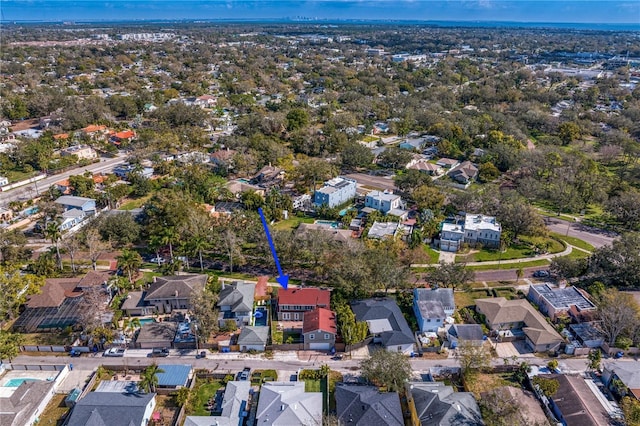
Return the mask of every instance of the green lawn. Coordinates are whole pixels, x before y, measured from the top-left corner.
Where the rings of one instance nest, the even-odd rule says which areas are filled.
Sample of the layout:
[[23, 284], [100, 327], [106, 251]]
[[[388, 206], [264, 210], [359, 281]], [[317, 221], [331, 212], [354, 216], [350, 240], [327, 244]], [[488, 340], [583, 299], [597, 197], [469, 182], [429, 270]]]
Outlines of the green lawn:
[[150, 199], [152, 195], [150, 193], [149, 195], [136, 199], [130, 200], [122, 204], [119, 208], [119, 210], [132, 210], [138, 208], [139, 208], [143, 205]]
[[469, 269], [474, 270], [504, 270], [524, 268], [545, 266], [549, 266], [549, 260], [541, 259], [542, 260], [527, 261], [516, 263], [504, 263], [499, 265], [493, 264], [482, 265], [472, 266], [468, 266]]
[[[38, 173], [36, 172], [32, 172], [28, 173], [20, 171], [13, 170], [5, 172], [5, 176], [9, 181], [11, 183], [22, 181], [30, 178], [36, 175]], [[30, 184], [33, 185], [35, 190], [35, 184]]]
[[590, 256], [590, 254], [584, 251], [575, 249], [568, 255], [562, 257], [567, 257], [571, 259], [581, 259], [586, 258]]
[[456, 307], [459, 309], [466, 307], [475, 305], [474, 297], [472, 297], [471, 293], [467, 292], [454, 292], [454, 299]]
[[573, 246], [589, 251], [594, 251], [595, 247], [590, 244], [589, 243], [577, 238], [569, 236], [565, 236], [557, 233], [552, 233], [550, 234], [558, 239], [563, 240], [567, 243]]
[[64, 422], [60, 419], [69, 412], [70, 408], [65, 405], [64, 400], [67, 396], [66, 394], [55, 394], [40, 416], [39, 417], [38, 423], [44, 425], [62, 425]]
[[203, 416], [210, 416], [211, 412], [207, 409], [208, 401], [215, 396], [217, 390], [223, 386], [221, 382], [214, 380], [201, 381], [202, 382], [197, 384], [195, 389], [193, 390], [194, 394], [190, 403], [190, 407], [186, 410], [188, 415]]
[[[537, 253], [534, 249], [533, 241], [526, 237], [520, 237], [521, 243], [512, 245], [505, 250], [501, 252], [495, 249], [484, 248], [474, 253], [457, 255], [456, 262], [479, 262], [518, 259], [522, 259], [530, 257], [534, 257]], [[553, 238], [548, 238], [544, 241], [547, 245], [549, 253], [557, 253], [563, 251], [565, 247], [561, 242]]]
[[313, 223], [315, 219], [306, 217], [302, 218], [294, 216], [288, 219], [277, 222], [271, 227], [276, 230], [288, 230], [295, 229], [302, 223]]
[[439, 252], [438, 252], [434, 250], [430, 247], [424, 244], [423, 249], [425, 253], [426, 253], [429, 258], [429, 263], [437, 264], [439, 260]]
[[305, 386], [305, 392], [321, 392], [321, 380], [316, 380], [306, 379], [304, 380]]

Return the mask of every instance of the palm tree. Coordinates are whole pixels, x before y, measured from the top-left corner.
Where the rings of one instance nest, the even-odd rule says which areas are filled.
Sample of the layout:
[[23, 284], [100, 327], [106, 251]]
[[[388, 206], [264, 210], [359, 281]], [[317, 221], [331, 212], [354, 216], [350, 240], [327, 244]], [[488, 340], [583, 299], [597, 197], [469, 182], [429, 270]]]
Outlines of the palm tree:
[[175, 261], [174, 260], [173, 251], [173, 242], [177, 239], [178, 235], [174, 227], [167, 227], [162, 230], [160, 236], [162, 243], [169, 246], [170, 258], [171, 262]]
[[128, 318], [124, 320], [123, 329], [123, 330], [126, 334], [128, 330], [131, 333], [135, 332], [136, 329], [141, 327], [141, 324], [140, 319], [136, 318]]
[[201, 272], [204, 270], [203, 265], [203, 259], [202, 252], [208, 248], [209, 248], [209, 241], [204, 235], [198, 235], [191, 238], [190, 244], [193, 250], [198, 253]]
[[142, 263], [142, 259], [138, 252], [131, 250], [124, 249], [120, 255], [116, 257], [117, 263], [118, 268], [121, 268], [123, 272], [125, 272], [128, 274], [129, 282], [133, 283], [132, 275], [138, 271]]
[[58, 223], [54, 221], [55, 222], [49, 222], [44, 230], [44, 234], [46, 238], [50, 239], [55, 246], [58, 265], [61, 271], [63, 268], [62, 262], [59, 248], [59, 242], [61, 238], [61, 231]]
[[139, 388], [145, 392], [155, 392], [159, 381], [157, 375], [159, 373], [165, 373], [158, 365], [154, 363], [145, 369], [142, 374], [140, 383], [139, 384]]
[[156, 255], [156, 259], [159, 267], [161, 266], [161, 261], [159, 252], [160, 246], [161, 248], [163, 244], [162, 241], [162, 237], [158, 235], [151, 235], [148, 241], [148, 246], [154, 251]]

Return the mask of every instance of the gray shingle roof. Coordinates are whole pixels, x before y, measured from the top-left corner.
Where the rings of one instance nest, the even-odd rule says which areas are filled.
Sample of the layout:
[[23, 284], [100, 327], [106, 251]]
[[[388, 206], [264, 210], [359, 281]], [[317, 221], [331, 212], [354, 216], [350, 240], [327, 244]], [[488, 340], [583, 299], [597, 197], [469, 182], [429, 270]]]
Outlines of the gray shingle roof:
[[249, 283], [241, 281], [237, 281], [230, 284], [224, 284], [224, 288], [220, 292], [218, 306], [230, 306], [232, 312], [244, 312], [251, 311], [253, 307], [254, 298], [256, 283]]
[[299, 382], [267, 382], [261, 388], [256, 416], [258, 425], [273, 425], [286, 426], [299, 425], [310, 426], [322, 424], [322, 392], [305, 392], [305, 387], [304, 382]]
[[131, 424], [137, 425], [144, 424], [144, 415], [146, 407], [155, 400], [155, 393], [120, 393], [98, 392], [91, 392], [77, 402], [72, 411], [67, 426], [97, 426], [120, 425], [127, 426]]
[[472, 394], [467, 392], [455, 392], [451, 386], [447, 386], [439, 382], [415, 382], [407, 384], [408, 391], [410, 391], [418, 417], [422, 426], [479, 426], [483, 425], [481, 414], [478, 406]]
[[24, 424], [42, 401], [55, 385], [53, 381], [39, 381], [28, 381], [24, 382], [18, 386], [10, 397], [4, 397], [0, 398], [0, 425], [15, 425]]
[[455, 309], [455, 304], [454, 300], [453, 289], [449, 288], [437, 288], [427, 289], [422, 288], [414, 290], [414, 298], [420, 301], [440, 301], [444, 309]]
[[207, 282], [207, 275], [199, 274], [187, 274], [174, 276], [158, 277], [155, 280], [150, 286], [145, 296], [145, 300], [160, 299], [190, 298], [192, 293], [203, 290]]
[[247, 326], [242, 329], [240, 334], [238, 338], [238, 345], [242, 346], [245, 345], [266, 345], [269, 334], [269, 327], [265, 326]]
[[373, 386], [367, 386], [339, 384], [335, 389], [337, 416], [340, 423], [358, 426], [371, 426], [404, 425], [403, 414], [398, 393], [394, 392], [385, 393], [379, 392], [377, 388]]
[[449, 329], [449, 334], [461, 340], [482, 340], [484, 335], [483, 331], [481, 326], [477, 324], [453, 324]]
[[357, 321], [367, 321], [370, 325], [372, 321], [378, 323], [376, 320], [386, 320], [391, 329], [380, 332], [381, 343], [385, 346], [389, 346], [407, 344], [416, 342], [414, 336], [401, 311], [396, 302], [388, 298], [380, 298], [378, 299], [369, 299], [355, 302], [350, 305], [356, 317]]

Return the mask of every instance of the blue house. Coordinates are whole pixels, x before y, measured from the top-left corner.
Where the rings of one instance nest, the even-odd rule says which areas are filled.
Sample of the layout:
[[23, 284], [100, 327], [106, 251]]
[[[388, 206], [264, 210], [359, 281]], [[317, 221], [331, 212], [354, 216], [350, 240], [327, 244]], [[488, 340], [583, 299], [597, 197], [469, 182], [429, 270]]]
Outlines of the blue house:
[[332, 208], [340, 205], [354, 198], [356, 193], [357, 184], [355, 180], [340, 176], [339, 176], [326, 182], [323, 187], [315, 191], [314, 198], [314, 204], [318, 207], [324, 205]]
[[414, 295], [413, 308], [420, 331], [425, 332], [437, 332], [439, 327], [443, 327], [447, 317], [453, 315], [455, 308], [453, 290], [449, 288], [435, 288], [431, 289], [419, 288], [415, 288]]
[[60, 230], [63, 231], [70, 229], [84, 221], [88, 218], [95, 215], [96, 211], [96, 201], [93, 199], [75, 196], [70, 196], [62, 196], [55, 200], [55, 203], [61, 205], [65, 210], [62, 214], [63, 221], [59, 226]]

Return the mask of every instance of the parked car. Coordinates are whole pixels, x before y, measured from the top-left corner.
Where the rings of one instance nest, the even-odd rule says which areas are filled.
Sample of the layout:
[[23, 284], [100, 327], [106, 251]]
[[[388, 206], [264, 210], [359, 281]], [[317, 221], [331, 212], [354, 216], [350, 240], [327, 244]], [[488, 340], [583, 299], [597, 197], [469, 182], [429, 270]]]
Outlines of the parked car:
[[550, 276], [550, 275], [549, 271], [543, 270], [536, 270], [533, 274], [532, 276], [538, 278], [545, 278]]
[[151, 259], [150, 259], [149, 263], [162, 264], [166, 263], [166, 260], [164, 258], [160, 257], [155, 257]]
[[111, 348], [107, 350], [106, 350], [103, 355], [105, 357], [123, 357], [125, 353], [125, 349], [121, 348]]
[[251, 368], [247, 367], [246, 366], [240, 374], [239, 380], [241, 381], [245, 381], [249, 379], [250, 375]]
[[618, 359], [623, 357], [624, 356], [624, 352], [622, 351], [618, 351], [614, 356], [615, 359]]
[[70, 352], [70, 356], [73, 357], [79, 357], [81, 356], [81, 352], [74, 349], [73, 348]]
[[151, 357], [165, 357], [169, 356], [169, 349], [167, 348], [153, 348], [151, 353], [150, 354]]
[[206, 358], [206, 351], [202, 351], [200, 352], [196, 355], [196, 359], [205, 358]]
[[336, 355], [331, 358], [331, 359], [335, 361], [341, 360], [343, 359], [343, 355]]

